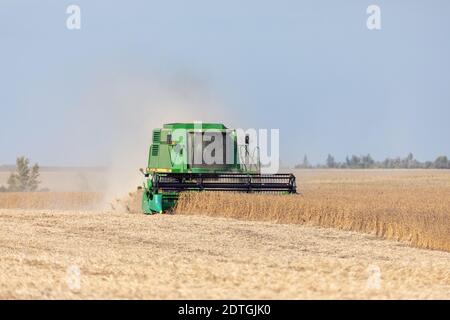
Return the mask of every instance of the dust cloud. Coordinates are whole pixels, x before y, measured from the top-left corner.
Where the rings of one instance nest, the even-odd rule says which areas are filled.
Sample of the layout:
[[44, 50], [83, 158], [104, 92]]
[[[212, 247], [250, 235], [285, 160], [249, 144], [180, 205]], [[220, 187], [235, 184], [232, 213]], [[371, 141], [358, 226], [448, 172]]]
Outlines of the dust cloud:
[[154, 128], [161, 127], [164, 123], [200, 121], [223, 122], [229, 123], [230, 119], [226, 114], [226, 109], [211, 92], [206, 83], [185, 74], [176, 76], [147, 79], [125, 75], [111, 79], [101, 78], [93, 85], [85, 99], [79, 112], [84, 113], [87, 124], [91, 129], [97, 143], [104, 144], [100, 146], [107, 163], [105, 172], [104, 187], [105, 199], [107, 203], [136, 190], [137, 186], [142, 185], [143, 177], [139, 170], [147, 165], [149, 147], [151, 143], [151, 135]]

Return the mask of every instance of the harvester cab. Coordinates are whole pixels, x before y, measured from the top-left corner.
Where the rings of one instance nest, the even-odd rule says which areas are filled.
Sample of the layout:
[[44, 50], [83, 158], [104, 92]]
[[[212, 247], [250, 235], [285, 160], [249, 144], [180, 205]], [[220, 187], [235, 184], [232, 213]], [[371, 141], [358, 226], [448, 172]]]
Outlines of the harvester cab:
[[220, 191], [253, 192], [296, 193], [295, 175], [291, 174], [261, 174], [258, 147], [251, 151], [249, 146], [250, 140], [249, 135], [245, 136], [244, 144], [239, 146], [236, 130], [226, 128], [223, 124], [213, 123], [172, 123], [153, 130], [152, 143], [150, 147], [147, 168], [141, 170], [145, 177], [143, 188], [142, 207], [144, 213], [149, 214], [166, 212], [174, 208], [180, 192], [189, 191]]

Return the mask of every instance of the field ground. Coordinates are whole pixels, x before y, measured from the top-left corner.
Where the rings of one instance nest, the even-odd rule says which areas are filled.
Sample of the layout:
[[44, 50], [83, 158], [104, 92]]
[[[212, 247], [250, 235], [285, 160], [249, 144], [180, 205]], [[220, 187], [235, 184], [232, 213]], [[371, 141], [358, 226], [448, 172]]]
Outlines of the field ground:
[[18, 210], [0, 209], [0, 298], [163, 298], [186, 299], [209, 298], [250, 298], [254, 299], [303, 298], [309, 299], [322, 298], [435, 298], [450, 299], [450, 253], [412, 248], [402, 243], [377, 239], [373, 236], [323, 228], [194, 216], [170, 215], [149, 216], [133, 214], [97, 212]]
[[[300, 196], [198, 194], [181, 199], [176, 215], [157, 215], [129, 214], [121, 201], [114, 203], [114, 209], [104, 205], [101, 193], [79, 192], [80, 185], [69, 186], [66, 173], [52, 173], [48, 184], [57, 192], [18, 194], [0, 192], [0, 298], [172, 298], [176, 299], [219, 298], [279, 299], [284, 298], [352, 298], [450, 299], [450, 252], [419, 248], [431, 248], [450, 251], [450, 171], [422, 170], [301, 170], [296, 172]], [[93, 182], [87, 181], [87, 185], [95, 185], [100, 176], [94, 174]], [[400, 240], [391, 242], [380, 238]]]
[[294, 195], [211, 193], [184, 193], [177, 208], [178, 213], [234, 218], [243, 220], [266, 221], [327, 227], [373, 234], [382, 238], [405, 241], [411, 245], [422, 248], [450, 251], [450, 170], [301, 170], [296, 172], [300, 195]]

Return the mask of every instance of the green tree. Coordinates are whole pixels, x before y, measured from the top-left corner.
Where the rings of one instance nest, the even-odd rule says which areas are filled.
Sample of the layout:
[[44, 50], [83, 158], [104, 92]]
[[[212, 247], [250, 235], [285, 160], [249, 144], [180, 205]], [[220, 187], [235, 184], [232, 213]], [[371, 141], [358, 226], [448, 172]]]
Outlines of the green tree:
[[327, 167], [330, 168], [335, 168], [336, 166], [336, 162], [334, 158], [331, 154], [328, 154], [326, 162]]
[[31, 169], [30, 178], [28, 182], [28, 186], [30, 191], [37, 191], [40, 183], [39, 178], [40, 172], [39, 174], [40, 168], [39, 166], [36, 162]]
[[434, 161], [435, 168], [439, 169], [443, 169], [450, 168], [449, 162], [447, 156], [440, 156]]
[[351, 161], [348, 155], [347, 154], [345, 162], [345, 166], [346, 168], [350, 168], [351, 166]]
[[298, 164], [294, 167], [298, 169], [301, 168], [311, 168], [311, 166], [309, 162], [306, 153], [303, 159], [303, 162], [300, 164]]
[[367, 156], [362, 156], [361, 159], [361, 166], [364, 168], [370, 168], [374, 167], [375, 163], [375, 161], [373, 159], [370, 155], [371, 154], [367, 154]]
[[302, 164], [303, 168], [310, 168], [310, 166], [311, 166], [309, 162], [306, 153], [304, 156], [303, 162]]
[[361, 161], [360, 157], [356, 156], [357, 155], [352, 155], [351, 159], [350, 160], [350, 168], [360, 168], [361, 166]]
[[23, 192], [36, 191], [40, 183], [39, 179], [39, 167], [36, 163], [31, 169], [30, 166], [29, 159], [22, 157], [17, 158], [16, 163], [16, 172], [12, 173], [8, 179], [8, 190], [14, 192]]

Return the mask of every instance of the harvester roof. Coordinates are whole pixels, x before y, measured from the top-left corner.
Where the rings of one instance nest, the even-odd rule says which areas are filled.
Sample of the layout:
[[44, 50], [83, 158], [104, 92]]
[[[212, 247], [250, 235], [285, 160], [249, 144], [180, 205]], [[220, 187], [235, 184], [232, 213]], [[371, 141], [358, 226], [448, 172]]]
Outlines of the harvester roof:
[[223, 124], [219, 123], [214, 123], [193, 122], [189, 123], [172, 123], [164, 124], [163, 128], [168, 129], [217, 129], [221, 130], [223, 129], [227, 129]]

